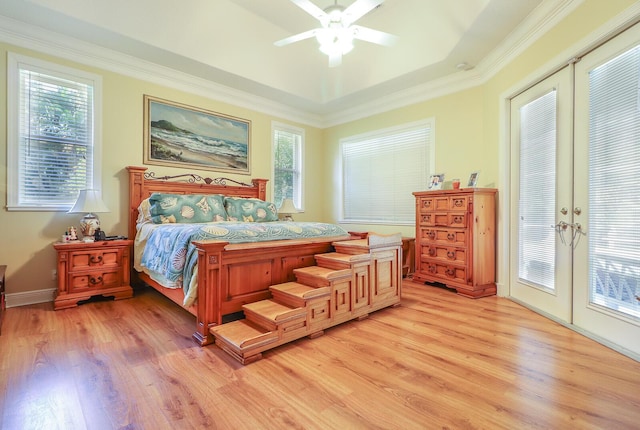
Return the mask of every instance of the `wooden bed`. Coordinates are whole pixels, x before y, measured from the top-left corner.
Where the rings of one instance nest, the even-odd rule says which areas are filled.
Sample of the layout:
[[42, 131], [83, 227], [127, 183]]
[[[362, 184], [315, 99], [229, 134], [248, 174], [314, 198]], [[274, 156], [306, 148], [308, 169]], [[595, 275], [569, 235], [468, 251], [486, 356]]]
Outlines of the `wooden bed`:
[[[295, 280], [293, 269], [315, 265], [314, 255], [333, 251], [332, 242], [348, 239], [348, 235], [328, 238], [297, 240], [286, 240], [241, 244], [231, 244], [221, 241], [196, 242], [198, 254], [198, 298], [196, 304], [186, 309], [196, 316], [196, 330], [192, 337], [198, 344], [204, 345], [214, 342], [209, 328], [223, 323], [223, 317], [241, 311], [243, 304], [252, 303], [270, 297], [269, 286]], [[228, 196], [251, 197], [265, 200], [267, 179], [253, 179], [251, 185], [223, 178], [213, 180], [192, 174], [156, 178], [154, 172], [146, 172], [147, 168], [129, 166], [129, 224], [128, 237], [135, 240], [139, 204], [155, 192], [182, 194], [223, 194]], [[182, 307], [184, 296], [182, 289], [165, 288], [150, 278], [147, 274], [132, 270], [137, 277]]]

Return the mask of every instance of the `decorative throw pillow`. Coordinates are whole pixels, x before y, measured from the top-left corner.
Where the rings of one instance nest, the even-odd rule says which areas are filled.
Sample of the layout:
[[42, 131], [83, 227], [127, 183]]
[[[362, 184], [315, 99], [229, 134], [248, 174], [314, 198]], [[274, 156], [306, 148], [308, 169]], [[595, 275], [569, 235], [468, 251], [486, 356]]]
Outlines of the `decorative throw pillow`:
[[255, 198], [225, 197], [225, 208], [227, 212], [229, 221], [252, 222], [259, 222], [278, 221], [277, 209], [272, 202], [265, 201]]
[[151, 219], [155, 224], [168, 223], [202, 223], [226, 220], [227, 216], [224, 206], [223, 195], [204, 195], [188, 194], [184, 195], [178, 194], [153, 193], [149, 198]]
[[143, 223], [150, 222], [152, 218], [151, 215], [150, 210], [150, 206], [151, 206], [148, 198], [143, 200], [142, 200], [138, 208], [138, 213], [137, 224], [141, 224]]

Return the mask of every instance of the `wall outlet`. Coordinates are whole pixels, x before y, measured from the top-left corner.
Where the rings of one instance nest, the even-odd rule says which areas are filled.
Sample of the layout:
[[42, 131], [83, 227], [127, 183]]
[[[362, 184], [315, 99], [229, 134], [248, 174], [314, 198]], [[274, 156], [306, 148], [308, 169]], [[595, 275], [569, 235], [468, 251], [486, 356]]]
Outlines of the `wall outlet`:
[[57, 271], [56, 269], [52, 269], [52, 280], [57, 280]]

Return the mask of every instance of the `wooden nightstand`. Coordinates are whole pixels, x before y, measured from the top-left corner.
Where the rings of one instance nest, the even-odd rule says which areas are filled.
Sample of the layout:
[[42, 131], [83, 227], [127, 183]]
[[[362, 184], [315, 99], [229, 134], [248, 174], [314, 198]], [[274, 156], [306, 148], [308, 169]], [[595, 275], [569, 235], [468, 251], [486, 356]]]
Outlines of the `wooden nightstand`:
[[130, 270], [131, 240], [114, 240], [114, 241], [57, 243], [53, 245], [57, 252], [57, 263], [58, 291], [54, 303], [54, 309], [57, 310], [77, 306], [79, 301], [88, 299], [95, 295], [113, 296], [115, 300], [123, 299], [132, 297], [133, 291], [130, 285]]

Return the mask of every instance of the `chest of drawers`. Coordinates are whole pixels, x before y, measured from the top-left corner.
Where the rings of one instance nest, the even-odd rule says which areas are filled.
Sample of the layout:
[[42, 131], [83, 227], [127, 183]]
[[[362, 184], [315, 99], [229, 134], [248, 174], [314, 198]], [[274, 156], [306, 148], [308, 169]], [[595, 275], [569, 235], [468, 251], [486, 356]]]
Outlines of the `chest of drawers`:
[[458, 294], [474, 298], [496, 294], [495, 275], [496, 236], [495, 231], [495, 203], [496, 189], [470, 189], [413, 192], [416, 199], [416, 242], [415, 247], [416, 259], [414, 280], [418, 282], [439, 283], [456, 290]]
[[115, 240], [86, 243], [81, 242], [61, 243], [54, 244], [57, 254], [57, 261], [58, 290], [54, 303], [54, 310], [77, 306], [79, 301], [88, 299], [95, 295], [112, 296], [117, 300], [132, 297], [133, 291], [130, 285], [130, 252], [132, 241], [128, 240]]

